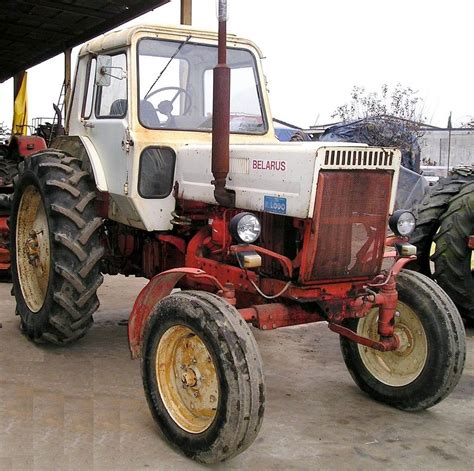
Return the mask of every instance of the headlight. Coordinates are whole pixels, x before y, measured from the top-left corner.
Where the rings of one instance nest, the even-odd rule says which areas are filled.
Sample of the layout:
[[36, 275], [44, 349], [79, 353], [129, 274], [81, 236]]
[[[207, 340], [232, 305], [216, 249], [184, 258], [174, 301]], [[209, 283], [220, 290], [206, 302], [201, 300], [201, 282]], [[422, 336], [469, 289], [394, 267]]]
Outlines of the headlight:
[[406, 237], [410, 235], [414, 231], [416, 222], [414, 215], [411, 212], [403, 210], [396, 210], [392, 215], [389, 220], [389, 226], [392, 231], [397, 235]]
[[229, 227], [231, 234], [235, 240], [241, 243], [251, 244], [257, 240], [260, 235], [261, 231], [261, 225], [259, 220], [254, 214], [246, 212], [238, 214], [232, 218]]

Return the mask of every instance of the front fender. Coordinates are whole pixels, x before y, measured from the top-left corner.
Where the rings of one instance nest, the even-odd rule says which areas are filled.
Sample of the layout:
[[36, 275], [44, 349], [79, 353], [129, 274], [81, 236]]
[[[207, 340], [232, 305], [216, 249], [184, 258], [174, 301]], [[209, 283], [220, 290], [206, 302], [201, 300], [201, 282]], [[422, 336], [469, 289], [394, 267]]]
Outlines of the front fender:
[[129, 347], [133, 359], [140, 357], [144, 331], [148, 318], [153, 312], [157, 303], [172, 292], [177, 283], [185, 276], [190, 276], [196, 278], [203, 278], [209, 280], [219, 289], [223, 289], [222, 285], [213, 277], [207, 274], [202, 270], [194, 268], [185, 268], [183, 267], [169, 270], [161, 273], [152, 278], [146, 286], [142, 289], [135, 302], [129, 319], [128, 330]]

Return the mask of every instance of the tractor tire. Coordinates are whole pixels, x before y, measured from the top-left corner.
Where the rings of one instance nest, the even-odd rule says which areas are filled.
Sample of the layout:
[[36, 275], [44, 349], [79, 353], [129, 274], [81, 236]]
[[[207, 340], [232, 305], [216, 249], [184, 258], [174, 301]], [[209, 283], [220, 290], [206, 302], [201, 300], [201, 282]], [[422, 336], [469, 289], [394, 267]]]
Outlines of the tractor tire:
[[447, 208], [451, 199], [457, 195], [463, 185], [470, 181], [474, 181], [474, 171], [472, 168], [464, 167], [454, 171], [452, 176], [440, 179], [437, 183], [426, 192], [421, 202], [412, 209], [415, 216], [416, 226], [414, 231], [410, 238], [410, 243], [417, 247], [417, 260], [411, 263], [406, 267], [412, 270], [418, 271], [428, 276], [432, 277], [432, 271], [430, 265], [430, 253], [434, 237], [440, 226], [440, 218]]
[[7, 157], [9, 153], [9, 148], [8, 146], [4, 144], [0, 144], [0, 160], [1, 160]]
[[28, 158], [20, 164], [20, 172], [15, 181], [15, 190], [10, 221], [13, 289], [23, 332], [34, 342], [45, 341], [60, 345], [69, 343], [83, 337], [92, 324], [92, 315], [100, 305], [96, 293], [103, 280], [98, 266], [104, 251], [99, 239], [99, 231], [103, 220], [97, 216], [94, 201], [96, 194], [95, 186], [90, 174], [82, 169], [80, 160], [60, 151], [48, 150]]
[[[417, 411], [432, 407], [446, 397], [454, 388], [458, 382], [463, 370], [466, 351], [464, 327], [458, 311], [454, 304], [444, 291], [431, 279], [419, 273], [403, 269], [397, 277], [397, 288], [399, 296], [397, 307], [398, 315], [395, 319], [395, 332], [401, 340], [401, 346], [395, 351], [382, 352], [353, 342], [345, 337], [340, 337], [342, 354], [347, 367], [355, 383], [365, 392], [377, 400], [406, 411]], [[359, 335], [378, 340], [378, 310], [376, 307], [365, 318], [349, 319], [344, 324]]]
[[14, 177], [18, 174], [18, 166], [17, 162], [8, 159], [4, 159], [0, 158], [0, 190], [2, 186], [12, 185]]
[[459, 193], [451, 200], [447, 210], [442, 216], [440, 228], [434, 239], [436, 243], [436, 250], [431, 259], [434, 263], [435, 267], [434, 277], [439, 285], [446, 291], [457, 306], [461, 314], [466, 320], [474, 321], [474, 274], [471, 267], [472, 251], [468, 246], [468, 237], [474, 234], [474, 182], [464, 185]]
[[187, 456], [202, 463], [214, 463], [226, 460], [244, 451], [255, 440], [263, 420], [265, 395], [264, 380], [261, 359], [256, 342], [250, 329], [234, 307], [216, 295], [198, 291], [182, 291], [163, 298], [157, 305], [147, 324], [142, 349], [142, 375], [146, 397], [152, 414], [165, 437], [171, 444]]

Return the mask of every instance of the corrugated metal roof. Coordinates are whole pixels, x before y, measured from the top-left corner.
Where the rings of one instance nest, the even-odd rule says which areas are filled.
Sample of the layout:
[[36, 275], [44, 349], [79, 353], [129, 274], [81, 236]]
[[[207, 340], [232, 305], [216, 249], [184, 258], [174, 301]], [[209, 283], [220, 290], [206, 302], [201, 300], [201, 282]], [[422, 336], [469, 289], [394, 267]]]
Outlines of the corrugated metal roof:
[[66, 49], [77, 45], [114, 28], [140, 15], [171, 1], [169, 0], [2, 0], [0, 4], [0, 82], [3, 82], [18, 72], [25, 70], [62, 52]]

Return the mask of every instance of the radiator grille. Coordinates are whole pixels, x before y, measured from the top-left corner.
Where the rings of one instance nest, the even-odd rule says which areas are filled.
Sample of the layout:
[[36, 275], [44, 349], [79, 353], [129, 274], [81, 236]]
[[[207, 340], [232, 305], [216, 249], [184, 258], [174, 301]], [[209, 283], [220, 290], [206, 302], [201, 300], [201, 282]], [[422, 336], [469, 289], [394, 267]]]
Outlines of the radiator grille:
[[344, 150], [333, 149], [325, 151], [324, 164], [325, 168], [332, 167], [340, 168], [343, 167], [355, 167], [360, 166], [366, 168], [374, 167], [379, 168], [392, 166], [394, 155], [394, 151], [376, 150]]
[[320, 171], [312, 231], [313, 235], [312, 246], [308, 252], [310, 262], [303, 276], [307, 280], [326, 280], [342, 278], [367, 277], [373, 276], [379, 271], [382, 260], [388, 213], [392, 175], [389, 171], [344, 170], [340, 171]]

